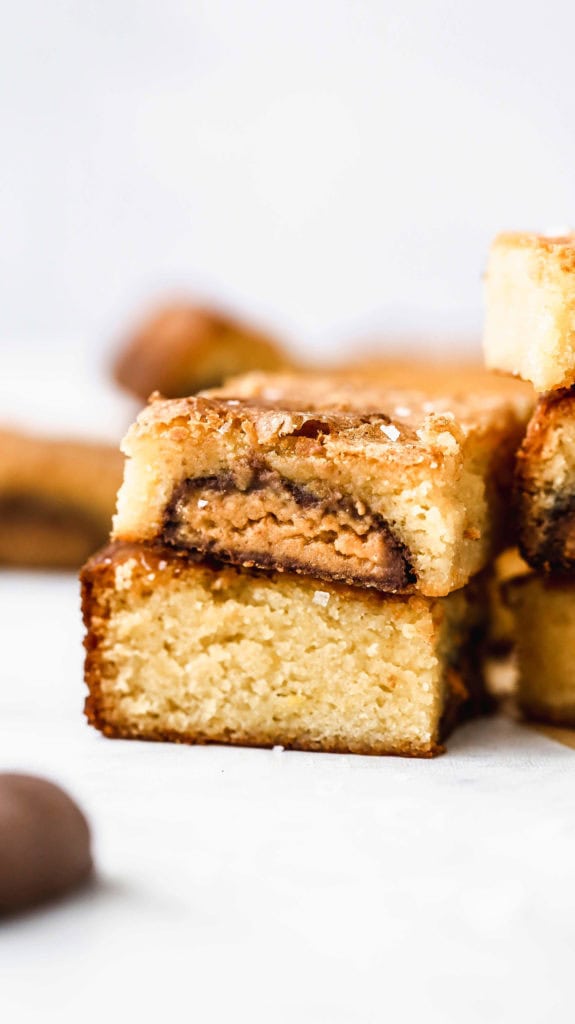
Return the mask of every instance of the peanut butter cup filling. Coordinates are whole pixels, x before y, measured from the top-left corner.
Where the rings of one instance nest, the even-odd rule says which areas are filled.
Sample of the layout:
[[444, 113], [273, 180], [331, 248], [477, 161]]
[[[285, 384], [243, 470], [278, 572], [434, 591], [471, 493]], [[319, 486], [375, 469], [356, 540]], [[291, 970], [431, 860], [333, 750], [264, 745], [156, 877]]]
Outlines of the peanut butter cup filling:
[[175, 489], [164, 516], [162, 540], [174, 546], [196, 550], [239, 565], [304, 573], [326, 580], [336, 580], [396, 593], [411, 591], [417, 579], [406, 548], [395, 536], [388, 523], [358, 500], [335, 491], [329, 496], [318, 496], [311, 489], [297, 485], [270, 468], [258, 465], [247, 474], [243, 471], [238, 478], [230, 472], [201, 478], [187, 478]]

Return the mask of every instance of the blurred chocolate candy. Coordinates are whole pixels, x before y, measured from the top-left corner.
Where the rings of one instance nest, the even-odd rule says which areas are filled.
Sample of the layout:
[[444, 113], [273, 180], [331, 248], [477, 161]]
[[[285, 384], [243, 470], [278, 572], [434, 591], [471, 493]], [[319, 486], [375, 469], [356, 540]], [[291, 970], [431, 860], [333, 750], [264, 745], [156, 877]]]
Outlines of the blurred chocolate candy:
[[0, 915], [13, 913], [64, 894], [88, 878], [92, 869], [89, 828], [86, 819], [74, 801], [59, 787], [43, 778], [22, 774], [0, 773]]

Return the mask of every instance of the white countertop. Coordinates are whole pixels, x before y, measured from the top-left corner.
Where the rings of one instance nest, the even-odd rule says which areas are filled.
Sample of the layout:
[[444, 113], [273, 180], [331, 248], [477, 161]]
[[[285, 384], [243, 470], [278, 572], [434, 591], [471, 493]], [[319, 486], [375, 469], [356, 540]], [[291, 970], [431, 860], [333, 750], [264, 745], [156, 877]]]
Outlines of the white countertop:
[[478, 1022], [566, 1020], [571, 981], [575, 912], [575, 751], [501, 717], [468, 725], [454, 735], [444, 758], [425, 761], [106, 741], [83, 720], [82, 656], [77, 583], [72, 576], [3, 572], [0, 577], [3, 665], [0, 688], [0, 768], [42, 772], [66, 786], [86, 809], [93, 827], [99, 877], [92, 890], [0, 927], [0, 1016], [3, 1021], [62, 1021], [136, 1020], [147, 1013], [204, 1021], [380, 1022], [387, 1019]]
[[[9, 1024], [33, 1021], [82, 1022], [150, 1019], [344, 1024], [387, 1021], [489, 1024], [572, 1020], [572, 950], [575, 937], [575, 751], [502, 717], [472, 723], [453, 735], [445, 757], [424, 761], [209, 747], [189, 747], [105, 740], [83, 718], [82, 648], [77, 581], [70, 575], [5, 572], [0, 572], [1, 671], [0, 676], [0, 768], [44, 773], [67, 787], [87, 812], [93, 827], [98, 880], [92, 888], [66, 902], [0, 925], [0, 1020]], [[80, 421], [86, 432], [120, 435], [129, 417], [126, 402], [73, 361], [58, 364], [52, 351], [28, 378], [14, 352], [0, 367], [0, 415], [19, 411], [19, 420], [59, 431]], [[51, 395], [44, 388], [46, 368], [51, 367]]]

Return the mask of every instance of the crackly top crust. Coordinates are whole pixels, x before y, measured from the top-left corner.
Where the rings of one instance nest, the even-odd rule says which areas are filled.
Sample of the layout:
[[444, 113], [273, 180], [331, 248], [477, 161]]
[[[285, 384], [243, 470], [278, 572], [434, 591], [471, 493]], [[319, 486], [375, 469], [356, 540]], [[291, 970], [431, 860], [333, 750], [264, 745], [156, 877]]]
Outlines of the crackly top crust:
[[504, 416], [512, 415], [525, 421], [534, 405], [535, 395], [530, 385], [505, 378], [476, 367], [447, 364], [440, 375], [433, 364], [414, 365], [410, 369], [401, 363], [381, 364], [380, 374], [374, 368], [368, 373], [330, 374], [264, 373], [254, 372], [230, 379], [223, 387], [205, 393], [212, 399], [240, 399], [256, 406], [313, 412], [324, 409], [337, 414], [378, 415], [386, 417], [405, 434], [405, 440], [422, 440], [418, 432], [446, 420], [458, 423], [464, 433], [493, 424], [499, 411]]
[[341, 452], [364, 451], [370, 457], [384, 457], [387, 463], [407, 468], [427, 463], [437, 469], [437, 460], [462, 451], [471, 436], [478, 441], [508, 437], [513, 428], [516, 438], [526, 422], [532, 405], [531, 397], [522, 394], [509, 401], [500, 395], [483, 394], [472, 396], [430, 395], [422, 391], [389, 388], [370, 384], [360, 377], [343, 383], [335, 378], [253, 373], [230, 381], [228, 385], [193, 397], [169, 400], [153, 395], [148, 407], [140, 413], [123, 446], [124, 452], [129, 453], [131, 438], [168, 430], [173, 441], [178, 444], [178, 426], [183, 428], [182, 441], [187, 440], [186, 425], [194, 420], [201, 421], [206, 434], [239, 427], [258, 445], [270, 446], [288, 441], [299, 445], [302, 456], [315, 444], [338, 446]]
[[115, 362], [113, 372], [118, 383], [144, 400], [155, 390], [160, 390], [167, 398], [196, 393], [200, 389], [221, 383], [227, 376], [255, 368], [274, 370], [287, 365], [289, 361], [280, 343], [235, 317], [206, 306], [183, 302], [167, 306], [143, 321], [122, 349]]

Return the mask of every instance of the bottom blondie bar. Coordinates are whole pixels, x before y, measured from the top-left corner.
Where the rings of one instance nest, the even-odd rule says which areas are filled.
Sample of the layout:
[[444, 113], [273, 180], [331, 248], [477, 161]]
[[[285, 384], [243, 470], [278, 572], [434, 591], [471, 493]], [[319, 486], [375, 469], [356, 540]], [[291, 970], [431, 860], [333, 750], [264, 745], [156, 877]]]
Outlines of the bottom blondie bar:
[[515, 617], [515, 634], [518, 669], [518, 699], [520, 707], [527, 717], [557, 725], [575, 726], [575, 670], [573, 660], [573, 648], [575, 640], [575, 582], [566, 579], [548, 578], [532, 573], [510, 581], [505, 586], [505, 595]]
[[202, 562], [168, 548], [116, 543], [93, 558], [83, 570], [83, 607], [86, 629], [87, 718], [107, 735], [195, 743], [211, 742], [367, 754], [392, 754], [427, 757], [442, 752], [442, 739], [465, 710], [476, 709], [484, 697], [477, 659], [484, 605], [481, 580], [442, 599], [391, 596], [288, 574], [265, 574]]

